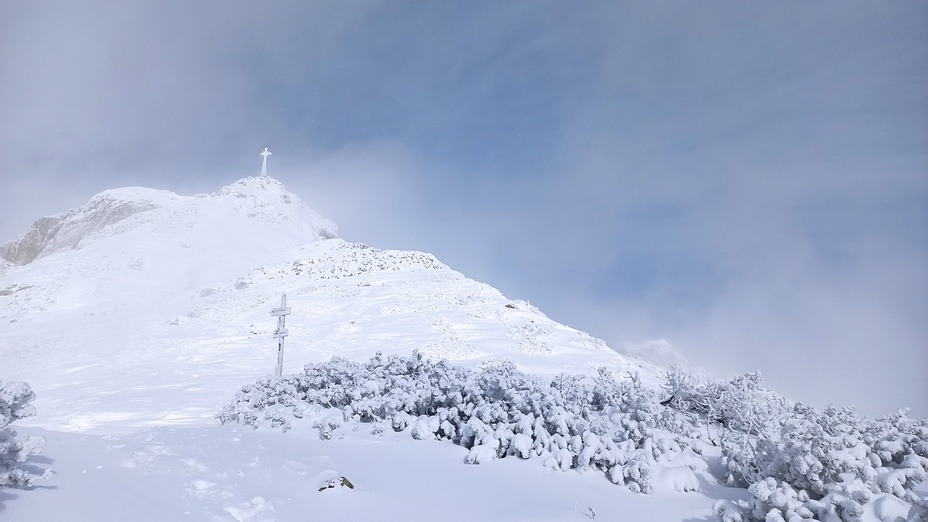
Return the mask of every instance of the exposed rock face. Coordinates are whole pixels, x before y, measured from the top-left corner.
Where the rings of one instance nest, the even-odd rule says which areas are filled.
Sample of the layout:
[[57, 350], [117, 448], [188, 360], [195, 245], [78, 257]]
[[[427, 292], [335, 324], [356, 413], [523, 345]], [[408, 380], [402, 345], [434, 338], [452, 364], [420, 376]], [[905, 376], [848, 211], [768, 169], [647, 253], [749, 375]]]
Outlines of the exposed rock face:
[[[168, 191], [135, 187], [108, 190], [95, 196], [84, 206], [56, 215], [40, 219], [19, 239], [0, 245], [0, 257], [7, 265], [0, 264], [0, 275], [10, 268], [9, 264], [22, 266], [56, 252], [84, 247], [92, 236], [106, 228], [140, 214], [148, 213], [134, 221], [158, 221], [177, 224], [184, 220], [190, 226], [202, 219], [196, 216], [211, 209], [218, 211], [213, 215], [223, 216], [220, 212], [232, 212], [217, 219], [228, 219], [231, 227], [236, 216], [262, 222], [275, 227], [281, 227], [308, 242], [318, 239], [329, 239], [337, 237], [337, 227], [329, 220], [322, 218], [276, 180], [268, 177], [250, 177], [239, 180], [215, 193], [192, 196], [180, 196]], [[125, 222], [122, 226], [111, 228], [103, 234], [116, 233], [115, 228], [130, 228], [138, 223]]]
[[11, 265], [13, 264], [0, 257], [0, 276], [4, 275], [7, 271], [9, 269], [15, 265]]
[[89, 235], [102, 229], [108, 225], [118, 222], [138, 213], [158, 208], [155, 203], [144, 201], [129, 201], [117, 198], [112, 192], [105, 192], [96, 196], [85, 206], [60, 214], [39, 219], [20, 239], [7, 242], [0, 247], [0, 258], [17, 265], [26, 265], [43, 256], [62, 250], [78, 248], [82, 240]]

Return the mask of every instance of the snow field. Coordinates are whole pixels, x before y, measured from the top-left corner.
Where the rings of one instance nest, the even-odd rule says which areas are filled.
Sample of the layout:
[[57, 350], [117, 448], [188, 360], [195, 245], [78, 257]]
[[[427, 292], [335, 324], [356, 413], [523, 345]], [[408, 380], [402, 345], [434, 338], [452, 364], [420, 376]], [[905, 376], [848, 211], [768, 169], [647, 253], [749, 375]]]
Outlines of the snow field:
[[[651, 496], [636, 495], [603, 479], [602, 473], [552, 472], [536, 460], [502, 459], [478, 467], [463, 464], [466, 449], [437, 440], [415, 440], [408, 431], [375, 435], [345, 426], [330, 440], [321, 440], [309, 421], [286, 432], [228, 426], [205, 428], [153, 428], [130, 435], [108, 436], [54, 432], [24, 427], [20, 433], [45, 436], [49, 442], [37, 462], [55, 469], [55, 474], [31, 491], [0, 489], [0, 519], [26, 522], [58, 520], [92, 520], [101, 522], [186, 520], [227, 521], [368, 520], [400, 521], [423, 520], [588, 521], [587, 507], [594, 506], [598, 520], [703, 520], [711, 516], [712, 499], [721, 494], [729, 498], [741, 491], [712, 485], [709, 476], [702, 479], [708, 491], [684, 495], [660, 488]], [[345, 476], [355, 488], [338, 487], [319, 491], [330, 479]]]
[[[0, 331], [6, 378], [30, 382], [40, 392], [36, 405], [39, 413], [31, 424], [52, 429], [107, 431], [171, 420], [175, 424], [194, 425], [212, 417], [221, 398], [230, 396], [243, 383], [263, 377], [276, 363], [276, 344], [270, 337], [274, 324], [267, 313], [286, 291], [293, 313], [286, 321], [290, 330], [284, 362], [287, 371], [337, 355], [362, 360], [380, 351], [407, 355], [418, 349], [429, 356], [471, 365], [505, 356], [540, 374], [592, 373], [598, 364], [629, 369], [655, 384], [659, 379], [657, 369], [622, 358], [597, 339], [552, 321], [528, 303], [509, 300], [495, 289], [451, 271], [428, 254], [380, 250], [334, 238], [292, 248], [285, 253], [291, 260], [181, 286], [155, 284], [165, 276], [152, 269], [151, 254], [120, 253], [97, 242], [77, 251], [60, 252], [21, 269], [15, 274], [25, 287], [1, 301], [0, 321], [11, 326]], [[88, 267], [85, 259], [96, 248], [104, 249], [107, 261]], [[146, 259], [141, 273], [130, 267], [132, 259]], [[99, 269], [112, 281], [105, 284], [97, 280]], [[192, 272], [210, 275], [209, 269], [193, 267]], [[48, 273], [37, 273], [39, 263], [47, 264]], [[71, 277], [56, 278], [50, 274], [69, 272]]]

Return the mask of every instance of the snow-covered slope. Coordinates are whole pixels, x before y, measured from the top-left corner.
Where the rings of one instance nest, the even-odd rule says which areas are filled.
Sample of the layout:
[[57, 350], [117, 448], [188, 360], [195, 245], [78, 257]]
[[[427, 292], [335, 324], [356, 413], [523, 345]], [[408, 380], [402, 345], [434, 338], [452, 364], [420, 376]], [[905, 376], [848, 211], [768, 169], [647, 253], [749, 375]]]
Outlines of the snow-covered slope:
[[[198, 225], [208, 227], [221, 224], [222, 220], [229, 219], [226, 228], [245, 227], [241, 232], [256, 232], [262, 229], [265, 234], [286, 233], [291, 237], [309, 241], [319, 238], [337, 237], [334, 224], [323, 219], [288, 191], [276, 179], [266, 178], [244, 178], [214, 194], [183, 197], [166, 191], [135, 187], [108, 190], [91, 198], [87, 205], [53, 216], [40, 219], [18, 240], [10, 241], [0, 246], [0, 258], [14, 264], [25, 265], [54, 253], [79, 248], [107, 236], [120, 235], [145, 223], [156, 225], [142, 230], [159, 234], [176, 229], [181, 226], [192, 227]], [[186, 234], [190, 238], [208, 234]]]
[[29, 423], [50, 429], [110, 431], [155, 424], [205, 424], [240, 385], [272, 372], [276, 362], [275, 319], [268, 314], [286, 292], [293, 314], [289, 316], [285, 372], [338, 355], [364, 360], [378, 351], [408, 355], [416, 349], [431, 357], [471, 363], [507, 356], [526, 370], [541, 374], [588, 373], [603, 365], [640, 373], [646, 381], [657, 382], [654, 368], [622, 358], [596, 338], [553, 321], [526, 302], [509, 300], [494, 288], [465, 277], [426, 253], [381, 250], [337, 239], [335, 226], [315, 213], [273, 178], [244, 178], [212, 195], [181, 196], [165, 191], [136, 188], [110, 190], [92, 198], [88, 205], [38, 222], [21, 240], [6, 243], [3, 251], [8, 260], [24, 266], [10, 266], [0, 279], [0, 356], [4, 381], [26, 380], [40, 393], [36, 405], [39, 415]]

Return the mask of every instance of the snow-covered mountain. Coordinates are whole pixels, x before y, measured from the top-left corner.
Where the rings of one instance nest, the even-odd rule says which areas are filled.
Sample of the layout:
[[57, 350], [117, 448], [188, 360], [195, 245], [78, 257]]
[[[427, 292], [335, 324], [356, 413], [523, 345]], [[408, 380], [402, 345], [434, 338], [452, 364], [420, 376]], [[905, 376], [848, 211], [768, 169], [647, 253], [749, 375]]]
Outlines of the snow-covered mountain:
[[[293, 521], [311, 519], [368, 520], [589, 520], [766, 520], [919, 521], [928, 514], [928, 420], [907, 419], [904, 412], [874, 421], [857, 418], [851, 410], [796, 407], [763, 386], [757, 372], [721, 383], [654, 366], [686, 363], [665, 341], [618, 347], [625, 357], [588, 334], [555, 322], [525, 301], [509, 299], [491, 286], [466, 278], [427, 253], [376, 249], [338, 239], [337, 229], [271, 177], [242, 179], [214, 193], [186, 196], [144, 188], [109, 189], [83, 207], [39, 220], [23, 237], [0, 246], [0, 520], [164, 521], [173, 520]], [[290, 309], [283, 379], [266, 379], [277, 363], [274, 309], [284, 293]], [[285, 433], [251, 427], [292, 427]]]
[[274, 178], [250, 176], [209, 195], [182, 196], [165, 191], [141, 188], [112, 189], [93, 197], [86, 206], [38, 221], [22, 238], [0, 246], [5, 271], [0, 276], [0, 356], [5, 381], [28, 381], [39, 393], [35, 426], [69, 430], [104, 430], [156, 424], [186, 424], [207, 422], [239, 386], [273, 371], [276, 362], [275, 319], [268, 314], [285, 292], [293, 312], [289, 317], [285, 372], [338, 355], [363, 360], [378, 352], [408, 355], [416, 349], [428, 356], [472, 364], [505, 356], [533, 374], [591, 373], [600, 365], [635, 372], [656, 383], [655, 367], [623, 358], [596, 338], [553, 321], [527, 302], [509, 299], [490, 286], [467, 278], [425, 252], [380, 250], [338, 239], [335, 225], [318, 215]]
[[[336, 228], [332, 223], [322, 218], [285, 189], [279, 181], [266, 177], [242, 179], [215, 194], [184, 197], [166, 191], [136, 187], [108, 190], [93, 197], [85, 206], [39, 220], [19, 239], [0, 245], [0, 258], [17, 265], [25, 265], [56, 252], [81, 248], [102, 238], [123, 234], [130, 230], [142, 228], [147, 233], [157, 235], [185, 226], [216, 227], [224, 223], [229, 227], [247, 227], [241, 232], [257, 232], [305, 242], [337, 236]], [[192, 239], [198, 237], [205, 239], [211, 235], [200, 228], [199, 233], [177, 235]], [[245, 246], [246, 242], [238, 242], [239, 247]], [[128, 222], [116, 225], [131, 218]]]

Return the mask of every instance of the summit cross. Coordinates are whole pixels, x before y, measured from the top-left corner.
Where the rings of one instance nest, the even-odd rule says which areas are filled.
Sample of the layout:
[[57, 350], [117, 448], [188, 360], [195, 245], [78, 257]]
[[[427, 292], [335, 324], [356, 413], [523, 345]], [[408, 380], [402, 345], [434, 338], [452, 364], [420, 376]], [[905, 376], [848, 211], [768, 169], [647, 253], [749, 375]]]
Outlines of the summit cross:
[[266, 146], [263, 151], [260, 154], [263, 158], [261, 176], [263, 177], [267, 177], [266, 170], [267, 157], [271, 155], [272, 154], [268, 149]]

